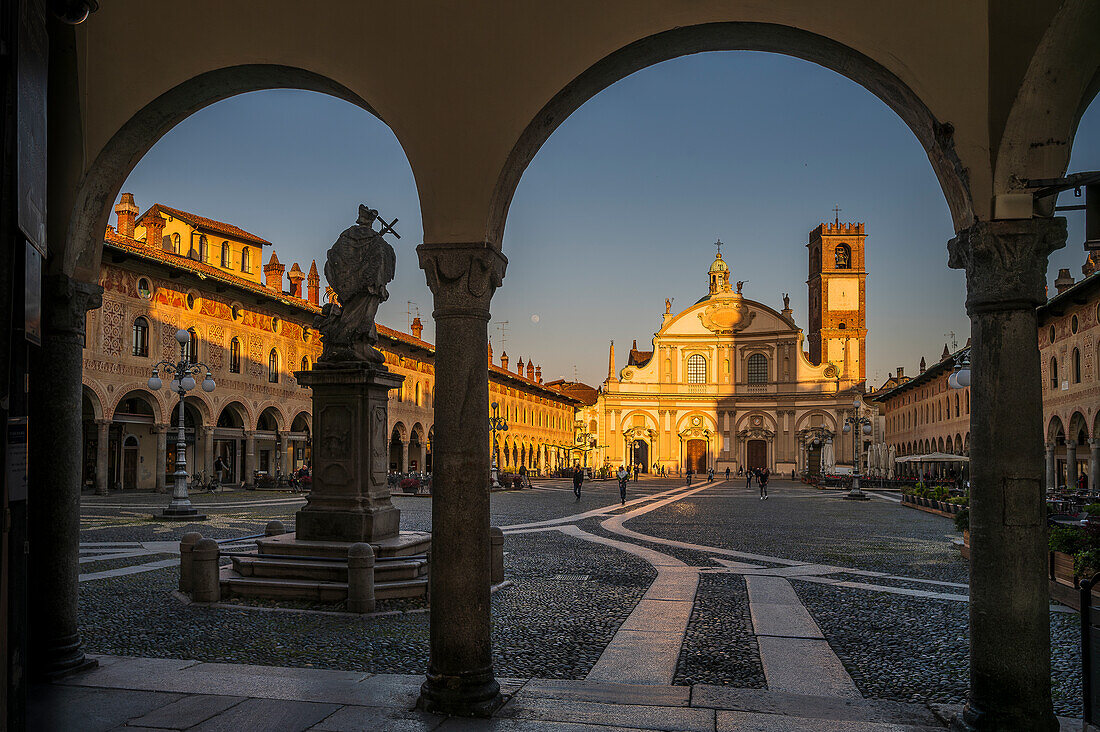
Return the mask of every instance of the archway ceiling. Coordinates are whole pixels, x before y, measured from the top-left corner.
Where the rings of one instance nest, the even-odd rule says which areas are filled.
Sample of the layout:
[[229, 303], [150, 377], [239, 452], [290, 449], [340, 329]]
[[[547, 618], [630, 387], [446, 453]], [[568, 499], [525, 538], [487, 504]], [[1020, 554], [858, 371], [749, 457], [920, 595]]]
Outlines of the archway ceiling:
[[[203, 0], [174, 4], [111, 0], [76, 30], [80, 71], [85, 165], [89, 167], [127, 121], [165, 92], [202, 73], [245, 64], [274, 64], [301, 69], [333, 82], [331, 93], [357, 99], [390, 125], [407, 154], [418, 184], [426, 241], [465, 242], [492, 240], [499, 234], [490, 215], [499, 182], [525, 130], [552, 98], [599, 61], [639, 40], [685, 26], [733, 21], [776, 24], [836, 41], [878, 63], [915, 94], [936, 120], [951, 123], [954, 150], [967, 176], [977, 216], [986, 217], [991, 196], [990, 120], [1006, 118], [1004, 109], [990, 111], [990, 22], [985, 3], [930, 0], [919, 3], [882, 3], [875, 0], [795, 0], [733, 5], [723, 0], [672, 3], [611, 0], [604, 2], [509, 3], [478, 0], [451, 5], [343, 0], [307, 4], [292, 0], [272, 0], [259, 12], [254, 5]], [[1025, 68], [1036, 41], [998, 44], [995, 60], [1010, 82]], [[845, 74], [844, 60], [829, 65]], [[1012, 99], [1001, 90], [994, 103]]]

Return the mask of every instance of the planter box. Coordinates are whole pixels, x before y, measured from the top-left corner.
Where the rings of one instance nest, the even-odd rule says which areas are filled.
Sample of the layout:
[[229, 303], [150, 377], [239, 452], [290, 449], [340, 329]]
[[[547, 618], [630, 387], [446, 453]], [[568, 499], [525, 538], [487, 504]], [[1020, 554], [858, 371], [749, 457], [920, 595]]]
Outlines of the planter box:
[[1076, 582], [1074, 571], [1074, 560], [1072, 556], [1061, 552], [1051, 552], [1051, 559], [1050, 563], [1052, 578], [1054, 581], [1075, 588]]

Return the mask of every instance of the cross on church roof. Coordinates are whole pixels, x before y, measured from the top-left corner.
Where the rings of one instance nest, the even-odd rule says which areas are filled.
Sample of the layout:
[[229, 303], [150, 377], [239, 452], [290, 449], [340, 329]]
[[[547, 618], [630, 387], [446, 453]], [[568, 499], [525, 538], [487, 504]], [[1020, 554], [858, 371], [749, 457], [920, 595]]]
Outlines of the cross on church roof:
[[722, 243], [719, 238], [714, 245], [717, 247], [717, 252], [719, 259], [721, 256], [721, 249]]
[[839, 213], [843, 210], [838, 207], [840, 206], [835, 206], [833, 210], [834, 210], [835, 216], [835, 221], [836, 225], [839, 225]]

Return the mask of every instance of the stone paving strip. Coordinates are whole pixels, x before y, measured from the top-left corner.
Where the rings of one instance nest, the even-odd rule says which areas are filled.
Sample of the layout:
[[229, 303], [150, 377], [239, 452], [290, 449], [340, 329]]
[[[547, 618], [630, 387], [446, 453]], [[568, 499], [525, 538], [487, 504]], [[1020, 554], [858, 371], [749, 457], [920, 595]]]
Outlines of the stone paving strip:
[[828, 732], [925, 732], [943, 729], [943, 723], [924, 705], [876, 700], [846, 699], [702, 685], [675, 687], [583, 681], [500, 679], [506, 702], [493, 719], [445, 718], [413, 710], [423, 676], [220, 664], [178, 660], [99, 656], [99, 668], [32, 690], [29, 710], [30, 730], [77, 729], [88, 732], [131, 729], [254, 730], [349, 732], [366, 730], [469, 731], [539, 730], [558, 732], [637, 730], [683, 730], [693, 732], [732, 730], [763, 732], [817, 730]]

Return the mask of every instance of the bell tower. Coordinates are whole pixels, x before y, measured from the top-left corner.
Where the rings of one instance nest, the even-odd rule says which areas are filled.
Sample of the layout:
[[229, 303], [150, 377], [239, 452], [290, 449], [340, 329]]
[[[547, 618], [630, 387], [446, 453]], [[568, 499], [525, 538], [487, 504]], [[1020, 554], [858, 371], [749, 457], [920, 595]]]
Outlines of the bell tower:
[[866, 307], [865, 232], [864, 223], [840, 223], [838, 217], [834, 224], [823, 223], [810, 232], [807, 247], [809, 251], [809, 337], [810, 361], [816, 364], [828, 362], [836, 366], [841, 380], [856, 383], [866, 381]]

